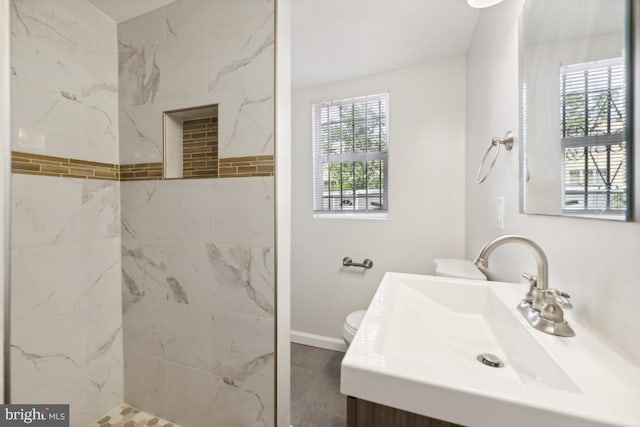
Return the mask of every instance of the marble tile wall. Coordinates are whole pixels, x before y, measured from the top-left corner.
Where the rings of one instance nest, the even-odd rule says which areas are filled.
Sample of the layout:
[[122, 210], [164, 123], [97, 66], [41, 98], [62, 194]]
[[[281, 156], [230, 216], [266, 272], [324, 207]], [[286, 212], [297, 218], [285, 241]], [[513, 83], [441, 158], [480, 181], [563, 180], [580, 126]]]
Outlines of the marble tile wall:
[[203, 105], [219, 104], [219, 158], [273, 154], [274, 33], [274, 0], [180, 0], [172, 4], [118, 25], [119, 51], [119, 63], [121, 164], [157, 162], [162, 160], [162, 112]]
[[120, 208], [119, 198], [120, 182], [22, 175], [13, 175], [12, 191], [12, 398], [14, 402], [71, 403], [72, 426], [86, 426], [123, 400], [123, 353], [122, 346], [120, 230], [119, 226]]
[[125, 398], [127, 403], [186, 426], [215, 425], [273, 426], [274, 322], [273, 177], [122, 182], [122, 260], [125, 364]]
[[[123, 401], [189, 426], [210, 425], [269, 426], [273, 424], [274, 378], [273, 177], [259, 177], [210, 180], [120, 182], [14, 174], [12, 191], [13, 399], [18, 402], [72, 403], [72, 426], [86, 426]], [[273, 1], [183, 0], [117, 26], [82, 0], [12, 0], [12, 31], [13, 149], [19, 152], [113, 164], [156, 163], [162, 160], [161, 111], [196, 105], [220, 103], [219, 139], [221, 156], [234, 157], [273, 155], [273, 78], [274, 42]]]
[[116, 25], [83, 0], [46, 1], [42, 0], [11, 0], [12, 96], [12, 149], [16, 151], [108, 163], [118, 163], [118, 85], [116, 46]]
[[[86, 426], [123, 401], [123, 370], [121, 286], [120, 182], [15, 174], [12, 178], [12, 346], [11, 350], [12, 402], [37, 403], [71, 403], [71, 426]], [[11, 0], [12, 90], [12, 149], [19, 152], [118, 164], [117, 53], [116, 25], [83, 0]]]
[[[126, 403], [187, 427], [209, 425], [232, 426], [273, 426], [274, 414], [274, 177], [257, 177], [121, 182], [122, 224], [123, 326]], [[219, 157], [235, 157], [273, 155], [274, 2], [267, 0], [182, 0], [119, 25], [120, 159], [122, 164], [162, 161], [162, 112], [201, 105], [218, 104]]]

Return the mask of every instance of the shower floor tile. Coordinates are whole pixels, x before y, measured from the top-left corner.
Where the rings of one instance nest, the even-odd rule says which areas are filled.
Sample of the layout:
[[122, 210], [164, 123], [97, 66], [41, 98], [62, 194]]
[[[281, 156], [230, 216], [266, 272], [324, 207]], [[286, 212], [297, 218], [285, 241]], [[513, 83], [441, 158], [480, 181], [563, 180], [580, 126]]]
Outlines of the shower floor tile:
[[168, 421], [139, 410], [128, 405], [124, 404], [115, 408], [90, 427], [141, 427], [145, 426], [164, 427], [182, 427], [177, 424]]

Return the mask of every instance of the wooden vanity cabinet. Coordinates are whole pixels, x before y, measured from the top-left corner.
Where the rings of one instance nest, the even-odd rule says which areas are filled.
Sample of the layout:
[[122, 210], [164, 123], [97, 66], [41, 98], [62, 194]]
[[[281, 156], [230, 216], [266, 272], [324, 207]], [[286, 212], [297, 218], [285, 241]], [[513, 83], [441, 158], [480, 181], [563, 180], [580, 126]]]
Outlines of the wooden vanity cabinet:
[[439, 420], [405, 411], [395, 408], [386, 406], [360, 399], [349, 396], [347, 400], [347, 427], [464, 427], [459, 425]]

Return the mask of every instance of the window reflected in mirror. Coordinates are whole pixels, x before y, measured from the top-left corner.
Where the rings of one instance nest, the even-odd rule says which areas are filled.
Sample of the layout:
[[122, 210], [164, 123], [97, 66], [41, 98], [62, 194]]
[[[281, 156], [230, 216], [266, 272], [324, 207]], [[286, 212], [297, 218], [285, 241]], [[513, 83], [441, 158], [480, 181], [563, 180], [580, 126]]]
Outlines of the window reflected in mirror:
[[626, 179], [627, 175], [626, 124], [626, 78], [624, 58], [620, 57], [604, 60], [560, 66], [560, 77], [561, 143], [564, 156], [564, 176], [563, 209], [566, 213], [586, 213], [593, 212], [624, 215], [627, 209], [627, 190]]

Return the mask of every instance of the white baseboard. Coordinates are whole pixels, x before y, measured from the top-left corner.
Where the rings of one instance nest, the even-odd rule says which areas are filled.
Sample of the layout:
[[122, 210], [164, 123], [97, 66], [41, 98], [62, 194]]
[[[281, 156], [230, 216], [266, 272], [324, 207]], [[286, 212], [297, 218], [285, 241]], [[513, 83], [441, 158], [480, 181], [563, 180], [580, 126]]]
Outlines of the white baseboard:
[[341, 339], [334, 338], [323, 336], [292, 330], [290, 336], [291, 342], [335, 351], [346, 352], [346, 346], [343, 340]]

